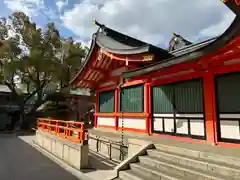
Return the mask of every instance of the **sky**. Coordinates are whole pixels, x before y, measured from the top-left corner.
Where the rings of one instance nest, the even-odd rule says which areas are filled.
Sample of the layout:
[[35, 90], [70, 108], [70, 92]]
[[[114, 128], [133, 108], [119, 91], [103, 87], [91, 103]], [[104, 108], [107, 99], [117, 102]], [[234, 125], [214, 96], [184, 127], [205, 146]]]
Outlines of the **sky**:
[[179, 34], [193, 42], [198, 42], [221, 34], [227, 29], [233, 20], [235, 15], [219, 0], [132, 0], [0, 0], [0, 16], [7, 16], [16, 11], [21, 11], [27, 14], [39, 27], [43, 27], [50, 22], [54, 22], [59, 29], [62, 36], [67, 37], [71, 36], [77, 41], [89, 46], [93, 34], [98, 29], [93, 23], [93, 18], [102, 24], [104, 24], [108, 27], [146, 42], [166, 49], [168, 43], [172, 36], [172, 32]]

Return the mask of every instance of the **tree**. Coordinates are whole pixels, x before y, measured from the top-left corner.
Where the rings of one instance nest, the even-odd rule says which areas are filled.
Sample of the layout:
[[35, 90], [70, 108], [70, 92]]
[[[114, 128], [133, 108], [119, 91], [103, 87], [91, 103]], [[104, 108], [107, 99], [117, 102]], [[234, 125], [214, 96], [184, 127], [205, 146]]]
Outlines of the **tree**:
[[59, 72], [58, 77], [60, 77], [60, 88], [63, 88], [67, 86], [72, 77], [73, 76], [74, 76], [81, 66], [82, 65], [82, 61], [79, 61], [79, 59], [84, 59], [85, 56], [88, 49], [86, 47], [84, 48], [83, 49], [81, 43], [75, 43], [72, 38], [68, 38], [66, 39], [62, 39], [62, 46], [59, 50], [59, 59], [58, 63], [60, 69], [61, 67], [61, 71], [57, 71]]
[[[87, 52], [87, 48], [82, 46], [80, 43], [75, 43], [72, 38], [62, 38], [54, 23], [49, 23], [44, 30], [37, 27], [35, 23], [31, 22], [28, 16], [21, 12], [15, 12], [8, 18], [9, 24], [5, 23], [8, 21], [4, 17], [0, 26], [0, 35], [1, 41], [0, 56], [2, 64], [2, 72], [0, 77], [14, 92], [18, 85], [21, 84], [26, 87], [28, 95], [26, 99], [21, 102], [21, 107], [23, 107], [27, 100], [31, 99], [33, 96], [37, 96], [36, 101], [33, 107], [30, 111], [30, 113], [34, 112], [45, 100], [48, 94], [51, 94], [57, 91], [59, 92], [69, 86], [69, 82], [72, 76], [78, 71]], [[13, 32], [14, 37], [9, 36], [9, 31]]]
[[7, 22], [6, 18], [0, 18], [0, 68], [0, 83], [3, 83], [8, 85], [11, 90], [15, 93], [14, 74], [15, 76], [15, 58], [21, 54], [21, 50], [18, 45], [19, 37], [17, 35], [13, 37], [9, 36], [10, 26], [5, 22]]

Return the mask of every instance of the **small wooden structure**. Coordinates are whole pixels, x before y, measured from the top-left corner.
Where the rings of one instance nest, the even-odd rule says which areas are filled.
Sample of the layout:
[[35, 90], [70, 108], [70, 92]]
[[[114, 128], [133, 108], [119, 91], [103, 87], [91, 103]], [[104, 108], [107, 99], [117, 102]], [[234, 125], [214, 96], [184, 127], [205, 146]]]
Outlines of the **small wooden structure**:
[[6, 85], [0, 84], [0, 130], [4, 130], [7, 128], [8, 128], [12, 129], [13, 127], [7, 127], [8, 125], [11, 126], [11, 125], [13, 126], [14, 122], [18, 121], [20, 108], [18, 104], [16, 99], [15, 99], [11, 90]]
[[40, 106], [37, 111], [38, 111], [38, 116], [43, 117], [52, 117], [56, 119], [74, 120], [79, 121], [83, 120], [86, 115], [90, 110], [95, 108], [94, 107], [95, 98], [94, 96], [82, 95], [78, 95], [62, 93], [55, 93], [55, 94], [49, 97], [47, 102]]

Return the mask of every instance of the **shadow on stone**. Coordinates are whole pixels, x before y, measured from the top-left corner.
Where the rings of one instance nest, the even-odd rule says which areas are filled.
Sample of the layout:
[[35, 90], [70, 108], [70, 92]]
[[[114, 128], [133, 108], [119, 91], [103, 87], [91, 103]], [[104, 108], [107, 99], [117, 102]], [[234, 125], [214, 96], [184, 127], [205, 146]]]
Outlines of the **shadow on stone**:
[[[30, 145], [15, 134], [6, 134], [8, 135], [0, 134], [0, 142], [1, 146], [0, 151], [0, 163], [1, 161], [0, 170], [0, 174], [1, 180], [17, 179], [32, 180], [32, 179], [37, 180], [47, 179], [56, 180], [66, 180], [64, 179], [73, 180], [77, 180], [77, 178], [46, 157], [39, 152]], [[31, 139], [30, 135], [29, 137], [25, 136], [25, 138], [30, 140]]]

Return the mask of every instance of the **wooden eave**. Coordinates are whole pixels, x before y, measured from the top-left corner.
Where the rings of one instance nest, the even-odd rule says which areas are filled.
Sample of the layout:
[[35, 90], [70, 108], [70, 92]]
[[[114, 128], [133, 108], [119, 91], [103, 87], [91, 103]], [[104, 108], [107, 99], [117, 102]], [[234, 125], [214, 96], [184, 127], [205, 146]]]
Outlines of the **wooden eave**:
[[110, 72], [123, 67], [129, 70], [136, 69], [145, 65], [150, 64], [158, 60], [168, 58], [173, 56], [167, 52], [168, 51], [133, 38], [116, 31], [96, 22], [96, 24], [100, 27], [97, 32], [93, 36], [92, 41], [90, 49], [83, 66], [81, 70], [77, 74], [71, 81], [70, 83], [77, 87], [95, 89], [100, 85], [105, 82], [111, 81], [117, 84], [120, 80], [122, 74], [113, 77], [109, 75], [112, 73]]
[[111, 75], [111, 71], [112, 72], [121, 68], [126, 68], [126, 70], [136, 69], [145, 64], [149, 64], [153, 62], [154, 58], [154, 54], [148, 52], [144, 52], [139, 54], [114, 54], [101, 47], [96, 43], [95, 38], [93, 39], [90, 50], [87, 56], [82, 68], [75, 77], [74, 77], [70, 83], [74, 86], [80, 88], [84, 88], [95, 89], [104, 83], [108, 82], [112, 82], [112, 84], [118, 84], [121, 80], [121, 73], [117, 75]]
[[89, 58], [84, 66], [72, 82], [73, 83], [75, 87], [82, 88], [96, 89], [98, 87], [102, 84], [106, 82], [111, 82], [114, 84], [119, 84], [119, 83], [121, 79], [121, 73], [117, 75], [111, 75], [112, 72], [121, 68], [126, 68], [127, 70], [134, 69], [138, 68], [141, 64], [152, 62], [154, 56], [151, 54], [146, 53], [142, 54], [137, 54], [126, 56], [128, 55], [122, 55], [114, 54], [107, 52], [103, 50], [97, 45], [95, 45], [91, 51]]

